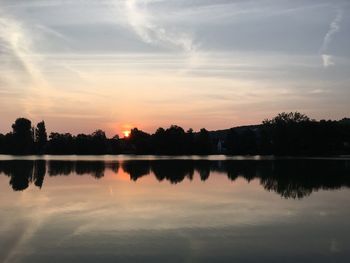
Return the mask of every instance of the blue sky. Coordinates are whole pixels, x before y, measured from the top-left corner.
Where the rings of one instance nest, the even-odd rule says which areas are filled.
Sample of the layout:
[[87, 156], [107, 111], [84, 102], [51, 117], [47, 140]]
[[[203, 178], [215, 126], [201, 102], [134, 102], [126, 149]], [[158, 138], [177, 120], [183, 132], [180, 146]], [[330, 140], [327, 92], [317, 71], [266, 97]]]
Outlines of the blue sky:
[[337, 119], [350, 115], [350, 81], [350, 2], [338, 0], [293, 0], [191, 0], [84, 0], [0, 0], [0, 132], [6, 132], [15, 118], [21, 116], [29, 118], [35, 122], [45, 118], [50, 131], [91, 132], [96, 128], [102, 128], [111, 135], [134, 126], [150, 131], [159, 126], [168, 126], [174, 123], [185, 127], [217, 129], [259, 122], [282, 111], [302, 111], [316, 119], [331, 118]]

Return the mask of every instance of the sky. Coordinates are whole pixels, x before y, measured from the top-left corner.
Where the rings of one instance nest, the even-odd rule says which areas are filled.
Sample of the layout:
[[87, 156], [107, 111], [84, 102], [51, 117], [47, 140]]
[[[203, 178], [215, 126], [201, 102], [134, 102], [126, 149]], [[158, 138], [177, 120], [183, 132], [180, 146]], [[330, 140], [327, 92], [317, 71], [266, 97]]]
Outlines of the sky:
[[91, 133], [97, 129], [104, 129], [110, 137], [134, 126], [151, 133], [158, 127], [167, 127], [173, 124], [197, 130], [203, 127], [213, 130], [248, 124], [256, 124], [283, 111], [300, 111], [316, 119], [340, 119], [350, 115], [350, 1], [344, 0], [108, 0], [0, 0], [0, 132], [8, 132], [16, 117], [30, 118], [34, 124], [44, 119], [49, 131], [80, 133]]

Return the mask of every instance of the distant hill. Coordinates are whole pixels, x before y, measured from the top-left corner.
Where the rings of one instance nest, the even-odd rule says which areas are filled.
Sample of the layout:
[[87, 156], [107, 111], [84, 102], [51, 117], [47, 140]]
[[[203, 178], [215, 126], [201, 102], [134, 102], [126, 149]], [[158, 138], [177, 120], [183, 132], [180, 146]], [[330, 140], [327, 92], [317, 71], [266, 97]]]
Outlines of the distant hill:
[[209, 131], [211, 138], [215, 141], [220, 141], [218, 140], [225, 141], [227, 137], [227, 136], [231, 130], [233, 130], [240, 134], [248, 130], [256, 131], [260, 129], [262, 125], [260, 124], [258, 125], [252, 125], [240, 126], [227, 129], [217, 130], [213, 131]]

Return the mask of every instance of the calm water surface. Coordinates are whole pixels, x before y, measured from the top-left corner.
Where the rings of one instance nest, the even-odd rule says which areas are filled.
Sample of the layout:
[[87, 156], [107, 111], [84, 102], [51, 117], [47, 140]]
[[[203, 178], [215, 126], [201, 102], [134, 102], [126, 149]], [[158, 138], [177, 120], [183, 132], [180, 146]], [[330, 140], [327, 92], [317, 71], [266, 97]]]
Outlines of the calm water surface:
[[71, 156], [51, 157], [22, 157], [0, 156], [0, 262], [350, 262], [350, 159], [344, 158], [275, 159], [254, 157], [248, 158], [239, 157], [231, 158], [220, 156], [207, 158], [191, 157], [174, 158], [145, 156], [141, 157], [124, 156], [82, 157]]

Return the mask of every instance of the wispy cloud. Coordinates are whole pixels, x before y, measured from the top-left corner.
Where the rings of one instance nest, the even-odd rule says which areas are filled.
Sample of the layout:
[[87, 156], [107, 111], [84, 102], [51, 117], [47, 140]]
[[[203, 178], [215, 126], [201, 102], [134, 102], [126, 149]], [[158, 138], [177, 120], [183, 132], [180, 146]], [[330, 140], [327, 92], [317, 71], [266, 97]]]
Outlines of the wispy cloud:
[[49, 34], [49, 35], [54, 37], [57, 38], [61, 39], [67, 42], [70, 42], [70, 39], [69, 39], [65, 36], [59, 32], [49, 27], [42, 25], [38, 24], [37, 26], [36, 24], [36, 28], [40, 30], [45, 33]]
[[149, 12], [147, 8], [148, 1], [126, 0], [125, 5], [126, 14], [128, 21], [134, 30], [141, 39], [146, 43], [162, 46], [171, 47], [181, 48], [184, 52], [193, 52], [197, 50], [197, 46], [194, 42], [193, 38], [190, 34], [173, 30], [166, 29], [165, 27], [158, 25], [154, 18]]
[[327, 54], [328, 48], [333, 39], [334, 35], [340, 30], [340, 24], [342, 20], [343, 16], [343, 14], [342, 10], [338, 8], [336, 11], [336, 16], [330, 24], [329, 29], [324, 38], [323, 41], [320, 51], [321, 52], [321, 56], [323, 63], [323, 67], [327, 67], [335, 65], [333, 58], [331, 55]]
[[[20, 74], [16, 73], [6, 74], [7, 82], [11, 82], [14, 87], [25, 87], [22, 106], [24, 107], [24, 114], [31, 116], [32, 110], [32, 106], [37, 104], [38, 101], [40, 101], [41, 106], [50, 104], [45, 92], [48, 91], [49, 85], [39, 65], [42, 58], [34, 51], [32, 38], [29, 30], [19, 21], [3, 14], [0, 9], [0, 45], [2, 48], [2, 56], [12, 63], [12, 68], [19, 69], [21, 70]], [[26, 76], [26, 79], [21, 79], [22, 76]], [[0, 78], [4, 74], [0, 72]]]
[[30, 39], [27, 38], [24, 32], [22, 27], [19, 23], [12, 19], [1, 16], [0, 19], [0, 39], [1, 43], [4, 48], [4, 55], [8, 56], [12, 56], [12, 58], [17, 60], [20, 65], [28, 74], [32, 75], [36, 75], [36, 70], [35, 68], [28, 58], [30, 51], [29, 44], [30, 46]]

